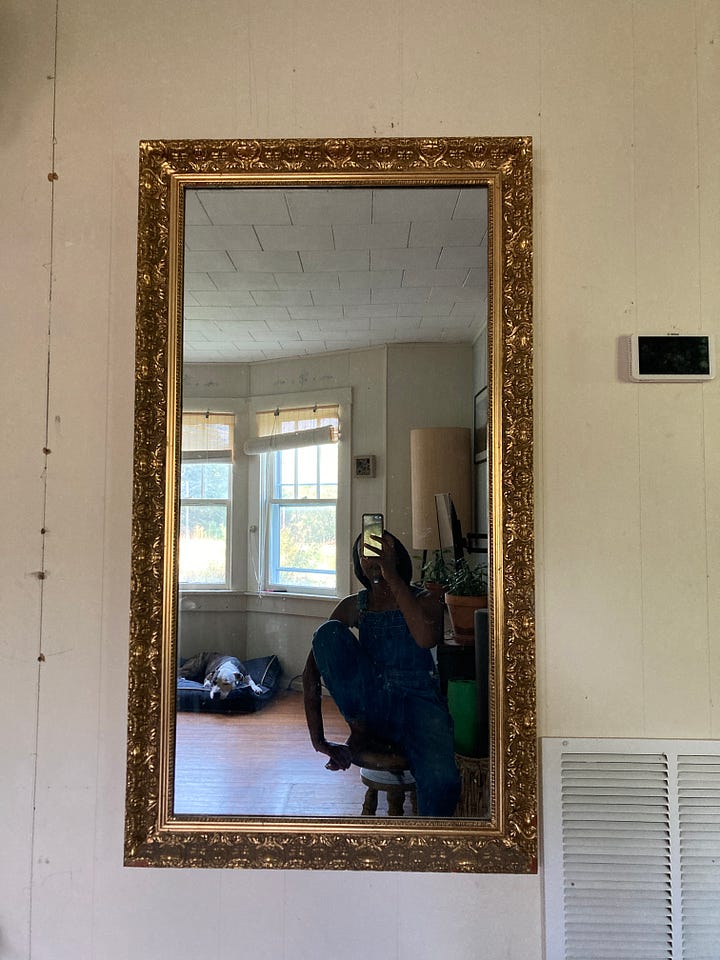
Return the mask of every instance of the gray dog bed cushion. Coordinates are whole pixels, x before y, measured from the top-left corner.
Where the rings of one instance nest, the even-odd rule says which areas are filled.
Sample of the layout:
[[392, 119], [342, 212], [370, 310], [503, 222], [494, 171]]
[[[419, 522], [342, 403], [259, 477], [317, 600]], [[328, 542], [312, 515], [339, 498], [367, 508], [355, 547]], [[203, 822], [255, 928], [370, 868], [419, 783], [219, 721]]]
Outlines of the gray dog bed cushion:
[[[253, 691], [249, 686], [232, 691], [224, 700], [217, 696], [211, 700], [209, 690], [204, 687], [203, 683], [188, 679], [179, 676], [177, 682], [176, 706], [178, 711], [224, 713], [249, 713], [260, 709], [276, 694], [281, 673], [281, 667], [277, 656], [273, 654], [268, 656], [243, 661], [243, 665], [256, 684], [260, 687], [260, 691]], [[180, 666], [187, 662], [182, 660]]]

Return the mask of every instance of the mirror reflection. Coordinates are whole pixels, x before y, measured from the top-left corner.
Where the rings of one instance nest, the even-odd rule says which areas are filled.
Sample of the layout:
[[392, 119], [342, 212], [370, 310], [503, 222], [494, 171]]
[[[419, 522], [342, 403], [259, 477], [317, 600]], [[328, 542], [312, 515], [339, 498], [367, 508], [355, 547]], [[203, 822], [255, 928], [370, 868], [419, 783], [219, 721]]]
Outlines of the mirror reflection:
[[[174, 812], [180, 814], [303, 817], [407, 816], [488, 817], [489, 712], [487, 430], [488, 202], [484, 186], [216, 188], [186, 190], [183, 277], [182, 406], [178, 561], [179, 573], [177, 712], [175, 727]], [[377, 516], [386, 534], [362, 551], [363, 516]]]

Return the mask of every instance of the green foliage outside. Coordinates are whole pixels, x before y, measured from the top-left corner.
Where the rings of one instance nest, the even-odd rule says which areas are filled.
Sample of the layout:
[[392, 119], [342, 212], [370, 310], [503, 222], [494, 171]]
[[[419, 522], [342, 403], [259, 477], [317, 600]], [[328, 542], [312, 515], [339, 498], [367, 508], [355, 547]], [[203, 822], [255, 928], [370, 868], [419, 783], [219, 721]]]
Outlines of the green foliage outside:
[[[313, 587], [333, 588], [335, 584], [336, 552], [336, 511], [333, 507], [280, 507], [280, 550], [279, 565], [283, 568], [300, 568], [299, 571], [278, 570], [278, 579], [282, 584]], [[332, 573], [317, 573], [318, 569]]]
[[180, 583], [215, 584], [225, 584], [226, 577], [227, 508], [223, 505], [199, 505], [182, 506], [180, 518], [179, 557]]

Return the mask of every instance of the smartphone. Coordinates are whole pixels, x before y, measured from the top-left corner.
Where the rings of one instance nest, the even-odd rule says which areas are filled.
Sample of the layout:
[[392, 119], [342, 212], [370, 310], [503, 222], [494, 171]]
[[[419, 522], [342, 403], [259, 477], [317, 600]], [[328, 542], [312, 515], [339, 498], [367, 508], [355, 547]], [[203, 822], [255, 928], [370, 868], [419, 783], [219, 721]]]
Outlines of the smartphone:
[[372, 550], [367, 550], [368, 545], [377, 548], [379, 544], [373, 537], [382, 537], [384, 529], [384, 517], [382, 513], [362, 514], [362, 556], [367, 557], [375, 557], [378, 555]]

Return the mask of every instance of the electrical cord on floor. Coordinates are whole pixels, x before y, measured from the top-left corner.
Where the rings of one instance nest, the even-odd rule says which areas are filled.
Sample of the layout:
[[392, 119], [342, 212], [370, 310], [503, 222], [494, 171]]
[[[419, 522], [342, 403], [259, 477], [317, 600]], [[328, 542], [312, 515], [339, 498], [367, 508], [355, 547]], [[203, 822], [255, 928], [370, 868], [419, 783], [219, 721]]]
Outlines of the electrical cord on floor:
[[[291, 678], [286, 687], [286, 691], [302, 692], [302, 673]], [[322, 692], [329, 694], [328, 690], [324, 683], [321, 682]], [[299, 682], [299, 686], [295, 685]]]

